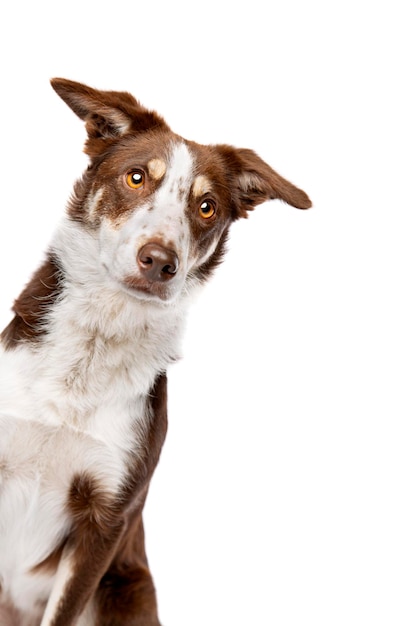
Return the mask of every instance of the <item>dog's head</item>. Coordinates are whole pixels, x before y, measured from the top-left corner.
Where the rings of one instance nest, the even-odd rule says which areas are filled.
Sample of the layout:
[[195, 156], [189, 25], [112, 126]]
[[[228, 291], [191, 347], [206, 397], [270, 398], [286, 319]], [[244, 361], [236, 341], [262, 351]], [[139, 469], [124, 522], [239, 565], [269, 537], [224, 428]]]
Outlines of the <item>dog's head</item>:
[[170, 302], [193, 283], [205, 280], [221, 260], [229, 226], [236, 219], [247, 216], [247, 212], [267, 199], [280, 199], [297, 208], [306, 209], [312, 206], [308, 196], [278, 174], [251, 150], [234, 148], [226, 145], [205, 146], [184, 139], [172, 132], [163, 119], [157, 114], [144, 108], [134, 97], [125, 92], [99, 91], [73, 81], [54, 79], [51, 86], [85, 123], [88, 136], [85, 149], [90, 158], [90, 165], [75, 187], [69, 210], [70, 218], [81, 222], [97, 236], [100, 246], [100, 263], [111, 279], [140, 299]]

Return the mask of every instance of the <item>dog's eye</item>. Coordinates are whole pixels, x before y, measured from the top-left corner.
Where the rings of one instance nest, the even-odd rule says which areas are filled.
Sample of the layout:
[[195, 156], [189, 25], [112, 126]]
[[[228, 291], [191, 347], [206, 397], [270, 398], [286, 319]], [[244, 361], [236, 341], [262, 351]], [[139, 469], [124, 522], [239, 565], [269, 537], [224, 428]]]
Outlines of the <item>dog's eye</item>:
[[136, 171], [129, 172], [126, 176], [126, 181], [129, 187], [133, 189], [139, 189], [143, 186], [145, 181], [143, 173], [139, 171], [135, 170]]
[[199, 213], [202, 218], [207, 219], [213, 217], [216, 211], [216, 210], [215, 206], [213, 202], [208, 200], [204, 200], [201, 204], [199, 208]]

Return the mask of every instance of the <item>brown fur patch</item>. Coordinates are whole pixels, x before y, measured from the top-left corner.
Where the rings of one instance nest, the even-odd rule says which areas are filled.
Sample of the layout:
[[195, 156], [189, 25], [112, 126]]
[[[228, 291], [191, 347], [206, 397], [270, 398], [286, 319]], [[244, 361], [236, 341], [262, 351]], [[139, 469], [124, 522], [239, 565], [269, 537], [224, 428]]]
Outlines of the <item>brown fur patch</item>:
[[136, 511], [132, 516], [122, 540], [116, 556], [111, 566], [102, 579], [97, 593], [95, 603], [100, 626], [111, 626], [115, 624], [135, 624], [135, 626], [159, 626], [155, 588], [148, 566], [144, 544], [144, 533], [141, 513]]
[[52, 622], [52, 626], [66, 626], [71, 623], [78, 617], [94, 594], [102, 577], [105, 573], [111, 562], [125, 526], [125, 520], [115, 504], [114, 498], [104, 492], [95, 478], [87, 474], [81, 474], [74, 477], [68, 496], [68, 509], [74, 523], [64, 548], [65, 554], [71, 561], [74, 574], [68, 581], [66, 586], [56, 614]]
[[0, 338], [7, 350], [15, 348], [22, 342], [38, 342], [47, 331], [46, 320], [49, 311], [61, 292], [62, 282], [62, 274], [57, 260], [53, 254], [49, 254], [47, 258], [32, 278], [15, 302], [13, 308], [15, 316], [1, 334]]
[[108, 528], [117, 523], [118, 511], [114, 499], [109, 496], [99, 485], [97, 480], [88, 474], [81, 474], [74, 477], [73, 481], [70, 488], [68, 500], [68, 507], [74, 526], [80, 534], [96, 529], [100, 532], [104, 532]]
[[113, 91], [98, 91], [86, 85], [65, 79], [57, 78], [51, 80], [51, 84], [57, 93], [80, 118], [85, 121], [88, 138], [85, 145], [85, 152], [92, 157], [96, 157], [106, 152], [115, 142], [120, 141], [121, 136], [131, 133], [141, 133], [158, 128], [168, 128], [163, 118], [156, 113], [145, 108], [129, 93]]
[[295, 208], [304, 209], [309, 209], [313, 205], [306, 193], [285, 179], [276, 172], [252, 150], [235, 148], [227, 145], [219, 145], [215, 147], [222, 159], [229, 176], [229, 185], [238, 210], [237, 217], [247, 217], [247, 210], [252, 210], [259, 204], [271, 199], [281, 199]]

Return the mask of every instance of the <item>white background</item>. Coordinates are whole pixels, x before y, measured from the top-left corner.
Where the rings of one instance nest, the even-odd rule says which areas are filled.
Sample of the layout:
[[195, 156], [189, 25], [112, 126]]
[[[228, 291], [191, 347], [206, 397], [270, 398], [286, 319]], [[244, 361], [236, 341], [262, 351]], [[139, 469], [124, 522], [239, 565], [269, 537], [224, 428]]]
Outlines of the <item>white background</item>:
[[415, 625], [417, 620], [416, 297], [416, 22], [411, 1], [320, 1], [194, 2], [40, 2], [3, 3], [0, 16], [1, 90], [1, 207], [0, 212], [1, 325], [8, 323], [11, 303], [36, 266], [87, 159], [82, 155], [83, 125], [48, 86], [51, 76], [65, 76], [100, 88], [128, 90], [164, 116], [175, 131], [201, 143], [225, 142], [254, 149], [283, 175], [310, 194], [315, 208], [303, 213], [276, 201], [267, 203], [233, 228], [228, 258], [191, 312], [183, 359], [170, 373], [170, 431], [153, 483], [146, 511], [148, 553], [159, 596], [160, 613], [164, 626], [270, 626]]

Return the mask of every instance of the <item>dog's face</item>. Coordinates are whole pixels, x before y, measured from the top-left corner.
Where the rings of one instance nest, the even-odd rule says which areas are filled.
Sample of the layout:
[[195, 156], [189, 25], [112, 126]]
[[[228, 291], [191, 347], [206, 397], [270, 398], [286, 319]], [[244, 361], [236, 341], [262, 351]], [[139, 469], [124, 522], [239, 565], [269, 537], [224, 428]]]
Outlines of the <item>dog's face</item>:
[[97, 235], [100, 245], [100, 264], [111, 280], [138, 298], [169, 303], [196, 281], [204, 281], [221, 259], [229, 226], [233, 220], [246, 216], [248, 211], [267, 199], [279, 198], [298, 208], [308, 208], [311, 204], [306, 194], [281, 177], [253, 152], [222, 145], [204, 146], [185, 140], [172, 132], [161, 117], [145, 109], [128, 93], [98, 91], [71, 81], [56, 79], [51, 82], [56, 91], [86, 123], [88, 138], [85, 149], [91, 158], [90, 166], [76, 186], [68, 215], [82, 222]]
[[83, 218], [91, 227], [98, 229], [100, 245], [100, 261], [110, 277], [139, 298], [171, 301], [183, 290], [185, 283], [197, 277], [199, 270], [215, 253], [232, 220], [230, 189], [218, 156], [215, 151], [189, 143], [169, 132], [152, 132], [152, 139], [142, 135], [133, 135], [114, 147], [95, 167]]

